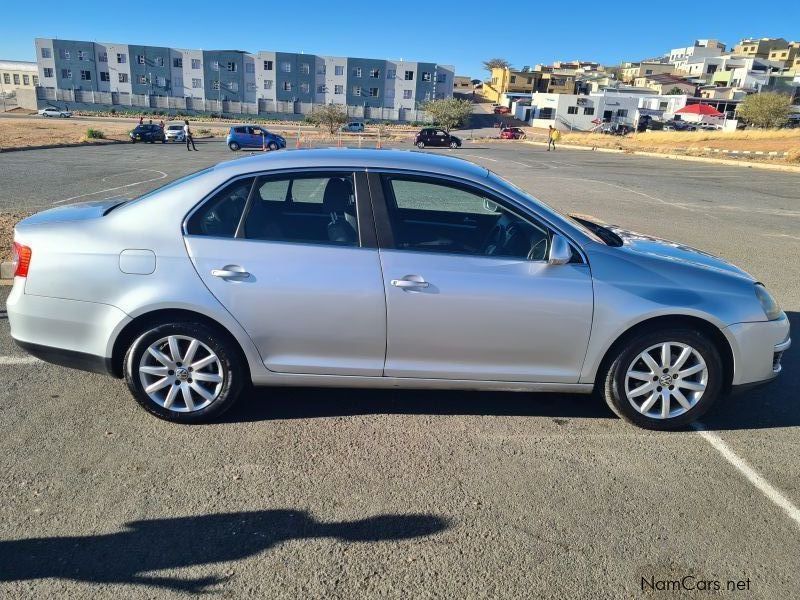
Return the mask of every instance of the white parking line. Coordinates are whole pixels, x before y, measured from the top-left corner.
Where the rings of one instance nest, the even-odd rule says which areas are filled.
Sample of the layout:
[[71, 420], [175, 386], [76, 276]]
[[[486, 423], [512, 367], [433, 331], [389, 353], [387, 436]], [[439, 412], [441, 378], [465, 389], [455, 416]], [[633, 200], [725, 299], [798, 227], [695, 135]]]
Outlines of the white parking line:
[[75, 200], [89, 196], [91, 196], [135, 186], [150, 182], [157, 181], [166, 178], [167, 174], [161, 171], [150, 169], [142, 169], [142, 171], [148, 171], [158, 173], [158, 177], [153, 178], [132, 183], [120, 186], [83, 194], [68, 198], [55, 201], [51, 204], [55, 205]]
[[32, 364], [37, 363], [41, 360], [32, 356], [0, 356], [0, 365], [19, 365]]
[[702, 437], [731, 464], [742, 473], [747, 480], [770, 500], [784, 511], [787, 516], [800, 526], [800, 510], [795, 505], [754, 470], [745, 460], [740, 457], [714, 433], [706, 430], [702, 423], [694, 423], [692, 426], [698, 433]]

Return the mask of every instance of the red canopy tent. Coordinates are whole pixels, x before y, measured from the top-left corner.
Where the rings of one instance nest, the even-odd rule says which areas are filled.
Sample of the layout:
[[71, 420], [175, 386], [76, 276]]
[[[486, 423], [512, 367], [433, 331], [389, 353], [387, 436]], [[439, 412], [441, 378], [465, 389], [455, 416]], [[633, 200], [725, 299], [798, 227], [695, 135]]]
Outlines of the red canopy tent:
[[722, 117], [723, 113], [720, 112], [713, 107], [707, 104], [690, 104], [676, 111], [676, 114], [691, 114], [701, 116], [718, 117]]

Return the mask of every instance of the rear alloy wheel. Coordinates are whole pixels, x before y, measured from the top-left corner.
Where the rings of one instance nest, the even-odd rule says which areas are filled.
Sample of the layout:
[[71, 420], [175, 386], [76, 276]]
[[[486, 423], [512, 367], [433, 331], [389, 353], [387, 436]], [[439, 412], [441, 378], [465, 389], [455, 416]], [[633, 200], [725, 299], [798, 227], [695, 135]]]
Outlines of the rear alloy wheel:
[[458, 148], [458, 143], [455, 141], [451, 141], [449, 145], [450, 149], [454, 149]]
[[234, 142], [230, 142], [229, 145], [230, 150], [233, 151], [237, 151], [240, 149], [240, 145], [238, 143]]
[[205, 422], [217, 417], [233, 405], [243, 388], [244, 370], [237, 360], [237, 351], [227, 339], [202, 323], [178, 323], [157, 326], [139, 336], [127, 352], [124, 365], [125, 379], [137, 402], [150, 413], [165, 420], [188, 423]]
[[271, 152], [272, 151], [278, 150], [278, 146], [276, 142], [272, 141], [270, 143], [269, 141], [268, 148]]
[[666, 430], [684, 427], [704, 414], [719, 397], [723, 379], [722, 363], [718, 350], [704, 335], [692, 330], [675, 329], [636, 336], [622, 347], [606, 373], [603, 389], [606, 402], [616, 414], [627, 421], [644, 428]]
[[418, 141], [416, 145], [418, 148], [422, 149], [425, 147], [425, 143], [422, 141]]

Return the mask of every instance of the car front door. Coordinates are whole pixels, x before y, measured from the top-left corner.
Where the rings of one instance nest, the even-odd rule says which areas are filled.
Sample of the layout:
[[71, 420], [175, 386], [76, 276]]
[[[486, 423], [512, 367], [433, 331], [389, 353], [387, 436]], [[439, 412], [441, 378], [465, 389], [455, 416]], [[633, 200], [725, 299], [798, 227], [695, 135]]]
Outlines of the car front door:
[[436, 140], [435, 145], [440, 147], [449, 145], [448, 134], [443, 130], [436, 130], [434, 135]]
[[386, 377], [567, 383], [577, 383], [587, 347], [593, 312], [593, 292], [589, 267], [576, 251], [574, 262], [553, 266], [546, 261], [553, 231], [501, 198], [469, 184], [426, 176], [371, 174], [370, 187], [381, 192], [374, 198], [387, 307]]
[[254, 342], [266, 367], [273, 372], [336, 375], [381, 376], [385, 357], [385, 299], [365, 174], [339, 170], [239, 177], [211, 196], [187, 219], [185, 242], [198, 273], [212, 294], [238, 320]]

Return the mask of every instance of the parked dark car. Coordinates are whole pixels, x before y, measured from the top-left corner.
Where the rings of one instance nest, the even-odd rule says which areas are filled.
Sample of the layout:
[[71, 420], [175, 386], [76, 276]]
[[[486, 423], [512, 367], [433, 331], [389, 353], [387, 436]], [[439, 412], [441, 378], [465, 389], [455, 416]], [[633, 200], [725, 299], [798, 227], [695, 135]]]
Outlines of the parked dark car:
[[683, 121], [677, 120], [672, 120], [666, 122], [664, 126], [664, 130], [673, 131], [696, 131], [697, 127], [694, 125]]
[[623, 136], [633, 131], [633, 128], [627, 125], [618, 123], [612, 123], [603, 123], [600, 129], [600, 133], [612, 135], [616, 135]]
[[165, 132], [161, 126], [154, 124], [142, 124], [133, 129], [129, 134], [132, 142], [135, 143], [140, 141], [154, 143], [158, 141], [164, 143], [166, 142]]
[[495, 107], [493, 112], [496, 114], [508, 114], [511, 112], [509, 107], [504, 106], [499, 106]]
[[420, 131], [415, 138], [415, 145], [421, 149], [427, 146], [436, 147], [444, 147], [457, 148], [461, 147], [462, 143], [461, 139], [448, 133], [445, 130], [436, 128], [425, 128]]

